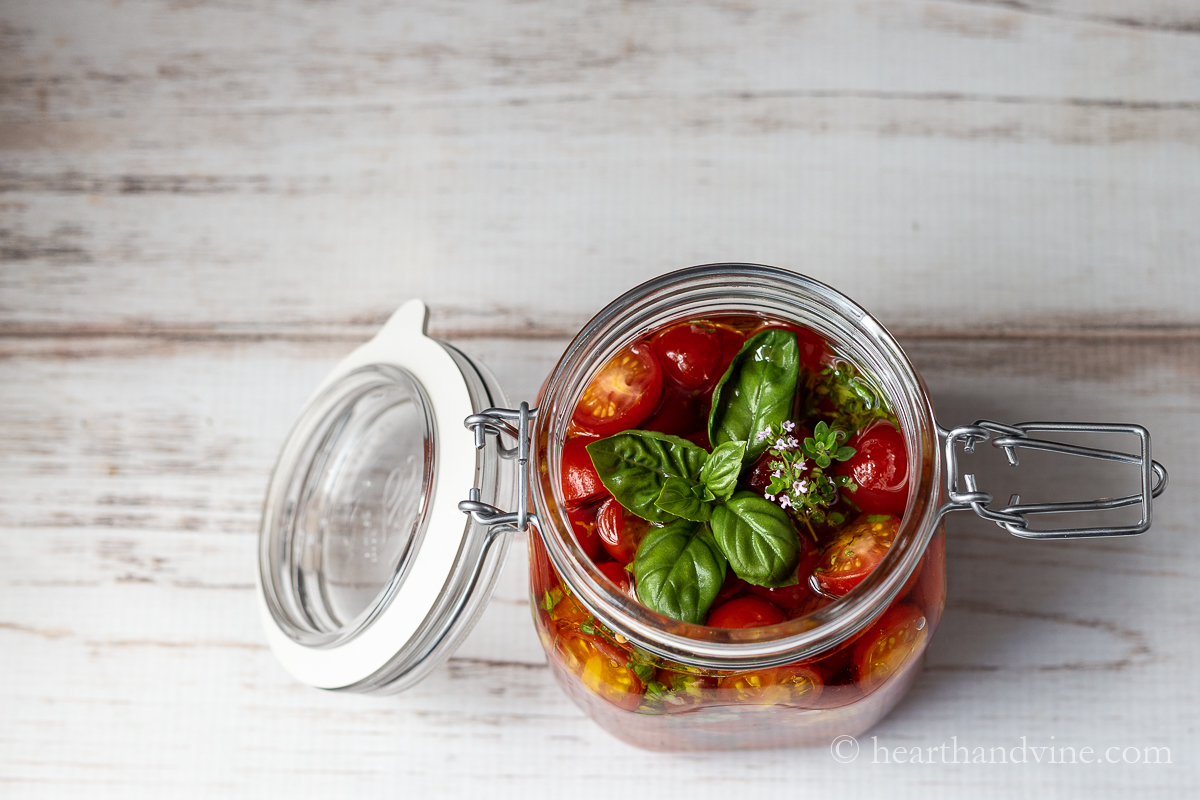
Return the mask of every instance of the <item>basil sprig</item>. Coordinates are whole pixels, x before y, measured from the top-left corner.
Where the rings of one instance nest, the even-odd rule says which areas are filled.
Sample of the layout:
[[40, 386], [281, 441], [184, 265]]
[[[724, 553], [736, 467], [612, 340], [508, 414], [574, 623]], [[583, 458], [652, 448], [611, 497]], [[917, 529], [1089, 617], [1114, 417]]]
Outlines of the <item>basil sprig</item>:
[[745, 450], [745, 441], [727, 442], [717, 446], [711, 454], [687, 440], [655, 432], [631, 430], [589, 444], [587, 448], [601, 481], [621, 505], [636, 515], [666, 526], [650, 528], [639, 547], [633, 564], [639, 600], [663, 615], [690, 622], [702, 622], [725, 577], [728, 564], [739, 577], [762, 586], [782, 586], [794, 583], [800, 548], [797, 534], [784, 510], [751, 492], [735, 492]]
[[651, 431], [631, 430], [588, 444], [587, 450], [603, 484], [622, 506], [638, 516], [653, 522], [666, 523], [679, 519], [700, 522], [708, 521], [714, 502], [725, 500], [732, 494], [741, 465], [744, 446], [743, 442], [731, 442], [716, 449], [712, 454], [685, 439]]
[[785, 510], [753, 492], [744, 491], [735, 493], [729, 501], [714, 509], [711, 519], [711, 525], [717, 542], [737, 576], [753, 584], [772, 588], [796, 584], [800, 550], [798, 536]]
[[758, 433], [786, 420], [791, 413], [799, 372], [799, 352], [796, 335], [789, 331], [765, 330], [747, 339], [714, 389], [708, 424], [709, 439], [715, 447], [733, 441], [748, 443], [743, 458], [745, 463], [757, 458], [769, 443], [756, 437]]
[[726, 571], [726, 559], [707, 524], [681, 520], [660, 528], [651, 528], [642, 540], [633, 563], [638, 598], [644, 604], [663, 615], [691, 623], [702, 623], [709, 608], [723, 584]]

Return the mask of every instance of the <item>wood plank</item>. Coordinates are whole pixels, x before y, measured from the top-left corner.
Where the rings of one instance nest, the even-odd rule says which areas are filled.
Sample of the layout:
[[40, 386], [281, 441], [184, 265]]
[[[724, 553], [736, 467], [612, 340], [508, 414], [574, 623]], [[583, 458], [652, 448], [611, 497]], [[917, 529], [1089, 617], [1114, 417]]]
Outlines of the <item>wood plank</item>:
[[[312, 385], [349, 346], [343, 342], [75, 339], [7, 341], [0, 369], [0, 672], [0, 742], [0, 776], [6, 796], [211, 794], [248, 795], [282, 791], [299, 797], [403, 791], [414, 796], [476, 793], [482, 784], [501, 797], [538, 793], [553, 773], [556, 794], [727, 792], [732, 784], [763, 789], [816, 785], [849, 797], [868, 794], [884, 780], [897, 797], [1001, 796], [1016, 785], [1088, 797], [1176, 796], [1198, 778], [1189, 754], [1200, 744], [1191, 721], [1200, 703], [1189, 666], [1197, 660], [1200, 613], [1187, 601], [1200, 574], [1200, 545], [1192, 535], [1200, 446], [1200, 375], [1196, 341], [909, 341], [908, 349], [928, 380], [944, 423], [1039, 416], [1138, 420], [1155, 433], [1156, 456], [1172, 469], [1173, 485], [1156, 506], [1155, 531], [1139, 539], [1058, 543], [1018, 542], [985, 523], [959, 516], [949, 521], [950, 598], [926, 671], [910, 697], [873, 732], [884, 747], [937, 747], [954, 736], [971, 747], [1064, 746], [1170, 746], [1174, 765], [1027, 766], [869, 765], [870, 740], [856, 765], [836, 764], [825, 749], [667, 757], [631, 750], [603, 734], [554, 687], [528, 620], [522, 542], [515, 547], [495, 602], [455, 660], [399, 698], [369, 698], [317, 692], [290, 680], [265, 648], [254, 607], [253, 557], [259, 498], [279, 443]], [[531, 396], [563, 344], [561, 340], [476, 339], [459, 344], [497, 369], [516, 396]], [[1064, 493], [1087, 493], [1096, 481], [1088, 472], [1053, 475]]]
[[567, 336], [611, 297], [649, 277], [686, 265], [728, 259], [779, 264], [837, 285], [899, 331], [952, 332], [1200, 325], [1196, 192], [1200, 176], [1200, 39], [1191, 28], [1195, 7], [1185, 2], [1080, 4], [935, 2], [679, 4], [607, 7], [540, 3], [438, 4], [379, 3], [354, 10], [263, 3], [234, 7], [144, 1], [113, 6], [75, 2], [5, 6], [0, 68], [0, 329], [17, 334], [175, 329], [343, 331], [376, 324], [407, 297], [424, 296], [447, 334]]

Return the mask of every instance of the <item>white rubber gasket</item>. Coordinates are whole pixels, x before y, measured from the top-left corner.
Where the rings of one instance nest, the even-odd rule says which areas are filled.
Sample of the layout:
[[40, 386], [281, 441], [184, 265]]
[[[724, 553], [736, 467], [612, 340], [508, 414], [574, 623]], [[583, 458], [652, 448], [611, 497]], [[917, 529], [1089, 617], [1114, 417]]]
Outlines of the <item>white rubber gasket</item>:
[[434, 606], [454, 566], [469, 521], [457, 506], [475, 484], [476, 456], [472, 434], [462, 423], [473, 411], [467, 383], [457, 364], [442, 346], [425, 335], [426, 305], [415, 298], [399, 308], [375, 337], [352, 352], [324, 380], [309, 400], [309, 406], [328, 387], [358, 368], [378, 364], [398, 366], [411, 374], [424, 389], [433, 410], [435, 443], [434, 490], [429, 502], [426, 534], [405, 581], [392, 596], [388, 604], [367, 628], [338, 646], [308, 647], [294, 640], [281, 629], [268, 608], [262, 584], [261, 570], [257, 570], [259, 608], [269, 645], [286, 670], [302, 682], [319, 688], [338, 689], [364, 680], [385, 666], [408, 642]]

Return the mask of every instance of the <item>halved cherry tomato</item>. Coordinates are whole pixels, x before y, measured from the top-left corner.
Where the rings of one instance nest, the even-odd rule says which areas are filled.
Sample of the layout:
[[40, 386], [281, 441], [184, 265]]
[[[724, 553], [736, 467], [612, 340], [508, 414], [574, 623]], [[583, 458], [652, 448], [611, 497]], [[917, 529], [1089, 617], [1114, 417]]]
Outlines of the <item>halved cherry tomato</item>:
[[555, 645], [561, 657], [562, 665], [581, 679], [582, 683], [596, 695], [611, 703], [627, 710], [635, 709], [642, 701], [643, 683], [631, 669], [625, 665], [629, 662], [629, 654], [599, 636], [589, 635], [573, 630], [559, 632]]
[[655, 336], [651, 343], [667, 378], [682, 388], [689, 390], [699, 390], [716, 381], [722, 375], [717, 371], [722, 355], [722, 341], [715, 325], [703, 320], [673, 325]]
[[591, 561], [596, 562], [607, 557], [603, 542], [596, 530], [596, 517], [598, 505], [592, 503], [573, 510], [568, 511], [568, 518], [571, 523], [576, 539], [587, 556]]
[[597, 565], [597, 569], [616, 585], [619, 591], [628, 596], [636, 600], [636, 595], [629, 572], [621, 565], [615, 562], [611, 561]]
[[863, 515], [841, 531], [840, 535], [821, 553], [819, 563], [813, 574], [813, 582], [818, 590], [829, 596], [838, 597], [845, 595], [861, 582], [880, 562], [889, 548], [900, 525], [900, 519], [889, 515]]
[[584, 437], [575, 437], [565, 442], [562, 452], [562, 480], [564, 499], [569, 507], [578, 507], [595, 500], [608, 493], [602, 482], [585, 447], [596, 439]]
[[796, 334], [800, 360], [800, 365], [811, 370], [819, 370], [830, 364], [833, 356], [825, 339], [815, 332], [801, 326], [778, 322], [769, 322], [758, 327], [750, 335], [752, 336], [765, 330], [784, 330]]
[[808, 664], [798, 663], [753, 672], [730, 675], [720, 680], [719, 691], [730, 694], [735, 702], [760, 705], [781, 705], [801, 707], [812, 707], [821, 695], [824, 685], [820, 674]]
[[635, 427], [644, 421], [657, 407], [664, 387], [662, 370], [650, 346], [642, 341], [624, 349], [615, 356], [594, 376], [578, 402], [572, 418], [576, 425], [600, 436], [606, 436]]
[[581, 624], [590, 620], [592, 615], [578, 602], [574, 595], [563, 592], [563, 595], [553, 607], [551, 611], [551, 617], [558, 625], [560, 629], [577, 628]]
[[820, 554], [812, 540], [807, 534], [802, 532], [799, 536], [800, 546], [800, 559], [797, 570], [797, 584], [790, 586], [771, 588], [754, 585], [749, 585], [745, 588], [749, 593], [768, 600], [791, 615], [797, 609], [809, 602], [816, 595], [810, 585], [809, 579], [817, 565]]
[[616, 562], [623, 566], [633, 561], [642, 539], [649, 528], [650, 523], [628, 511], [617, 502], [615, 498], [610, 498], [601, 506], [597, 516], [596, 529], [603, 546]]
[[887, 678], [901, 670], [908, 660], [921, 651], [928, 636], [928, 627], [925, 616], [919, 608], [906, 602], [890, 606], [875, 624], [859, 640], [854, 649], [854, 667], [857, 681], [864, 691], [869, 692], [881, 685]]
[[859, 486], [855, 491], [844, 491], [844, 496], [864, 513], [903, 516], [907, 502], [907, 452], [902, 434], [889, 422], [881, 420], [869, 425], [848, 442], [848, 446], [855, 448], [856, 454], [847, 461], [838, 463], [834, 470], [834, 475], [849, 477]]
[[680, 389], [674, 386], [669, 386], [664, 389], [659, 407], [640, 425], [641, 429], [680, 436], [692, 433], [705, 427], [707, 421], [704, 400], [700, 395]]
[[777, 624], [786, 621], [786, 615], [775, 605], [761, 598], [752, 596], [740, 596], [728, 601], [711, 611], [706, 625], [722, 628], [744, 628], [759, 627]]

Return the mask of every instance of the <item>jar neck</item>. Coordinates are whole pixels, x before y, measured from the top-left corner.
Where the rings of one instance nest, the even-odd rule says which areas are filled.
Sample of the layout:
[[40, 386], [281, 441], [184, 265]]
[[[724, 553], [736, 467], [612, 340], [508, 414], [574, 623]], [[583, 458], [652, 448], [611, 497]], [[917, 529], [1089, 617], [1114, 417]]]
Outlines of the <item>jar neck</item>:
[[[654, 654], [688, 666], [736, 670], [786, 663], [817, 655], [854, 636], [879, 615], [895, 597], [918, 564], [939, 519], [936, 500], [941, 477], [937, 431], [927, 393], [910, 361], [890, 333], [864, 310], [833, 289], [807, 277], [778, 268], [744, 264], [716, 264], [685, 269], [656, 278], [619, 297], [592, 319], [570, 344], [542, 391], [531, 456], [531, 490], [548, 556], [565, 583], [602, 624]], [[906, 515], [882, 563], [851, 593], [812, 614], [769, 627], [736, 630], [711, 628], [667, 618], [616, 592], [580, 549], [561, 501], [561, 452], [575, 404], [595, 371], [622, 348], [669, 322], [733, 314], [758, 315], [804, 326], [822, 335], [840, 357], [850, 362], [890, 400], [904, 436], [908, 454], [909, 495]]]

